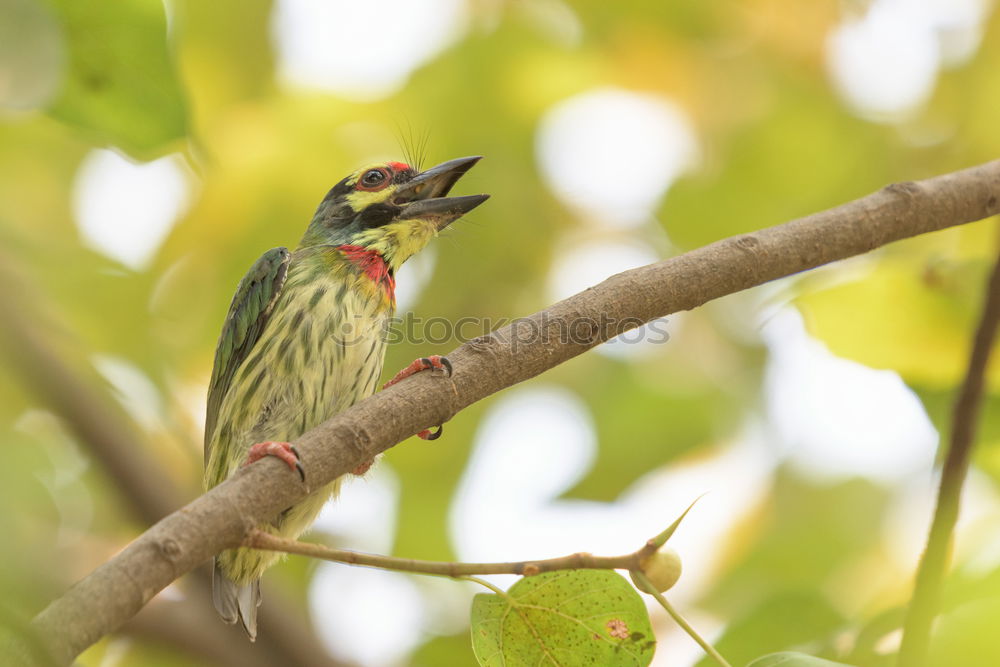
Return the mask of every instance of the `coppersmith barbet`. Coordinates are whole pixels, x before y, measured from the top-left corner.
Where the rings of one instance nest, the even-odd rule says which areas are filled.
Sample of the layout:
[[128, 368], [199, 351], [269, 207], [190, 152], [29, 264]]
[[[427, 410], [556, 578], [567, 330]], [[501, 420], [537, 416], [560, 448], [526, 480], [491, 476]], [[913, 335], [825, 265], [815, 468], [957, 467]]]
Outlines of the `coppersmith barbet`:
[[[218, 342], [208, 396], [205, 442], [205, 488], [215, 487], [242, 466], [268, 455], [278, 456], [305, 477], [290, 440], [375, 392], [382, 371], [388, 327], [395, 308], [395, 271], [445, 227], [486, 200], [488, 195], [446, 196], [457, 180], [481, 158], [471, 157], [449, 161], [422, 172], [396, 161], [360, 169], [336, 184], [321, 202], [298, 247], [292, 252], [282, 247], [269, 250], [253, 265], [237, 287]], [[214, 559], [213, 604], [227, 624], [240, 620], [251, 640], [256, 637], [261, 574], [280, 556], [273, 552], [240, 548], [224, 551]], [[339, 479], [315, 491], [262, 529], [286, 537], [297, 537], [313, 522], [325, 501], [339, 490]], [[446, 364], [439, 356], [416, 361], [399, 375]]]

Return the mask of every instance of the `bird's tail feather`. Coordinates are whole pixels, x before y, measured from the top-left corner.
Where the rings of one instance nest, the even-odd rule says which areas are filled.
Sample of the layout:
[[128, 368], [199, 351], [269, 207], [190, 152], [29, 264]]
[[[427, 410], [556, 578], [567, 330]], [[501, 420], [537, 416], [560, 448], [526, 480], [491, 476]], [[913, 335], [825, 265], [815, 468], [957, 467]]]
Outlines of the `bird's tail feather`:
[[234, 582], [223, 573], [216, 558], [213, 570], [213, 598], [214, 606], [225, 623], [233, 624], [240, 620], [250, 640], [255, 641], [257, 630], [257, 610], [261, 602], [259, 579], [244, 585], [240, 585]]

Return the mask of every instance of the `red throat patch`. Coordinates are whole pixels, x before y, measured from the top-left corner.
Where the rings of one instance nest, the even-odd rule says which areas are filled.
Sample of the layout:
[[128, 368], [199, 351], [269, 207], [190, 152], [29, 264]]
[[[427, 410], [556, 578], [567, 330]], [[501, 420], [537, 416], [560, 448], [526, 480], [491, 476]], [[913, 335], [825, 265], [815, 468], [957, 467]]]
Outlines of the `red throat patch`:
[[341, 245], [336, 247], [359, 269], [375, 283], [382, 286], [390, 300], [394, 301], [395, 280], [384, 259], [377, 251], [367, 249], [361, 246], [353, 245]]

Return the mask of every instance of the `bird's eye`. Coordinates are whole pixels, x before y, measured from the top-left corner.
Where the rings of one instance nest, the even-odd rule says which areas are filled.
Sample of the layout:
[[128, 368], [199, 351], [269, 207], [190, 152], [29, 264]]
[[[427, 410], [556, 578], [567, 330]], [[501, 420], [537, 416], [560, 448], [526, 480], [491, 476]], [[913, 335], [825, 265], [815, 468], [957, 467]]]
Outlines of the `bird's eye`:
[[388, 170], [381, 168], [367, 170], [361, 177], [359, 181], [359, 185], [360, 189], [373, 190], [379, 189], [386, 184], [389, 177]]

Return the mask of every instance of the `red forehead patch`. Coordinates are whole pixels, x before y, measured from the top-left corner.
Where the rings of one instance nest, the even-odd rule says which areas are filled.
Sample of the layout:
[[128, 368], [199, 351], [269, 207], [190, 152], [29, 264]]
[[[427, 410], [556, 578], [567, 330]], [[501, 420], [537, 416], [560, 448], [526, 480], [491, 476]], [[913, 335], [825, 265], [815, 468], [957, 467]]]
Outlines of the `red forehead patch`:
[[401, 172], [406, 171], [411, 169], [410, 165], [400, 162], [389, 162], [388, 165], [396, 172]]

